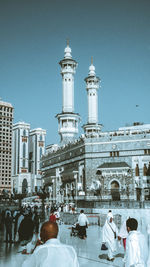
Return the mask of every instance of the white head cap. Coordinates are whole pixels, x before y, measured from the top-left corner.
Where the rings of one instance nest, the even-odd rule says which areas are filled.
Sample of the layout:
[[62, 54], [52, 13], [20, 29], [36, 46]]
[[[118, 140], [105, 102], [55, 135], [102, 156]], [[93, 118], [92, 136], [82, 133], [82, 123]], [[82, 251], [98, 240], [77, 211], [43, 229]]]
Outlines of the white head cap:
[[112, 211], [109, 211], [107, 215], [107, 218], [113, 218], [113, 216]]

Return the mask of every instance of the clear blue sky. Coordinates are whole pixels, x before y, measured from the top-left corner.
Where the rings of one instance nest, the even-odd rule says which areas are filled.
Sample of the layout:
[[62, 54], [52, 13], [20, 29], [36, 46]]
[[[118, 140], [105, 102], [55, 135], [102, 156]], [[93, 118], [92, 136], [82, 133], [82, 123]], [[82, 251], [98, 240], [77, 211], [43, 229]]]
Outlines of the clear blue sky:
[[150, 31], [150, 0], [50, 0], [0, 0], [0, 96], [3, 101], [10, 102], [15, 107], [14, 118], [14, 122], [23, 121], [31, 124], [31, 129], [39, 127], [47, 130], [47, 139], [46, 143], [50, 144], [59, 142], [58, 125], [55, 115], [62, 111], [62, 87], [59, 62], [64, 56], [64, 49], [66, 45], [66, 39], [69, 38], [73, 58], [78, 62], [78, 66], [75, 77], [75, 112], [80, 114], [82, 119], [80, 127], [80, 133], [82, 133], [81, 126], [87, 122], [87, 99], [84, 79], [88, 74], [88, 70], [91, 60], [92, 55], [96, 69], [96, 74], [101, 78], [101, 87], [99, 91], [99, 123], [103, 124], [103, 131], [118, 129], [120, 127], [138, 121], [146, 123], [150, 123]]

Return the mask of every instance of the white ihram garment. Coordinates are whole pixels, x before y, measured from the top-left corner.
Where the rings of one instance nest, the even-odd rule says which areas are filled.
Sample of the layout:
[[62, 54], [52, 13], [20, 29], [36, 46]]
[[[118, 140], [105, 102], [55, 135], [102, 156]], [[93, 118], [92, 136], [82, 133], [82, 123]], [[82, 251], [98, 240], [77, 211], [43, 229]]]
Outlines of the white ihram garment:
[[33, 254], [29, 255], [22, 265], [22, 267], [51, 267], [49, 266], [56, 267], [79, 267], [79, 266], [76, 253], [73, 247], [60, 243], [61, 242], [57, 239], [56, 238], [48, 240], [45, 244], [44, 244], [37, 247], [34, 252]]
[[81, 213], [78, 218], [78, 222], [80, 226], [85, 226], [87, 222], [88, 225], [89, 223], [87, 217], [84, 213]]
[[150, 224], [148, 224], [147, 227], [148, 241], [148, 256], [149, 254], [147, 262], [147, 267], [149, 267], [150, 265]]
[[125, 220], [121, 227], [119, 232], [118, 235], [119, 236], [122, 238], [127, 238], [128, 234], [126, 226], [126, 220]]
[[137, 231], [133, 230], [135, 231], [130, 231], [127, 238], [126, 247], [125, 263], [125, 267], [131, 267], [129, 266], [140, 267], [147, 267], [147, 264], [146, 264], [148, 256], [148, 247], [147, 242], [143, 234], [138, 231]]
[[[108, 216], [102, 230], [102, 243], [105, 243], [106, 242], [108, 246], [108, 255], [109, 259], [112, 259], [114, 256], [115, 251], [116, 253], [117, 247], [116, 240], [114, 236], [114, 233], [115, 231], [117, 236], [118, 234], [118, 229], [114, 222], [112, 221], [110, 224], [110, 217]], [[112, 231], [113, 228], [114, 232]], [[112, 226], [112, 229], [111, 228]]]

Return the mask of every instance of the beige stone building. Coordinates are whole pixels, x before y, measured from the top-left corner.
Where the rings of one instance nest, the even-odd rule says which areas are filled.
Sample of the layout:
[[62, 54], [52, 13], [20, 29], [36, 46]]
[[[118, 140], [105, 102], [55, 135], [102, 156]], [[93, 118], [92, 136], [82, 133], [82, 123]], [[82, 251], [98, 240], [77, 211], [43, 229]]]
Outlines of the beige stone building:
[[5, 192], [5, 193], [10, 195], [11, 191], [11, 176], [12, 158], [12, 134], [13, 114], [13, 106], [9, 103], [1, 101], [0, 102], [0, 195]]

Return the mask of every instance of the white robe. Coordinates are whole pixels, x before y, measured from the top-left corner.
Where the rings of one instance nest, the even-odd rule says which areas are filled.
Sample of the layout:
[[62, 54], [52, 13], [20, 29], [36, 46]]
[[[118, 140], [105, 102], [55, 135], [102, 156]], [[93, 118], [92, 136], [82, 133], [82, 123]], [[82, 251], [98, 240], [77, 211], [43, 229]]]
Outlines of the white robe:
[[126, 226], [126, 220], [125, 220], [121, 227], [119, 232], [118, 235], [119, 236], [122, 238], [127, 238], [128, 234]]
[[87, 222], [88, 225], [89, 223], [87, 217], [84, 213], [81, 213], [78, 218], [78, 222], [80, 226], [85, 226]]
[[[113, 258], [115, 251], [116, 253], [117, 247], [117, 242], [114, 236], [114, 234], [112, 230], [112, 229], [116, 232], [117, 237], [118, 235], [118, 229], [114, 222], [112, 221], [110, 224], [110, 216], [108, 216], [102, 230], [102, 243], [107, 243], [108, 247], [108, 256], [109, 258]], [[111, 226], [112, 228], [111, 230]]]
[[148, 241], [148, 256], [149, 254], [147, 262], [147, 267], [149, 267], [150, 265], [150, 224], [148, 224], [147, 227]]
[[60, 243], [61, 242], [57, 239], [56, 238], [48, 240], [45, 244], [44, 244], [37, 247], [34, 252], [33, 254], [29, 255], [22, 265], [22, 267], [47, 267], [51, 266], [58, 267], [79, 267], [79, 266], [76, 253], [73, 247]]
[[127, 238], [126, 247], [125, 263], [125, 267], [129, 267], [133, 265], [135, 267], [145, 267], [147, 266], [146, 261], [147, 263], [148, 253], [148, 247], [147, 242], [143, 234], [138, 231], [133, 230], [135, 231], [130, 231]]

